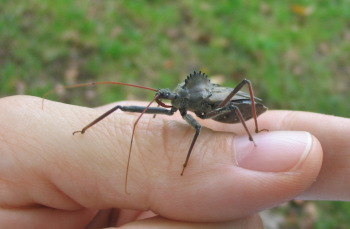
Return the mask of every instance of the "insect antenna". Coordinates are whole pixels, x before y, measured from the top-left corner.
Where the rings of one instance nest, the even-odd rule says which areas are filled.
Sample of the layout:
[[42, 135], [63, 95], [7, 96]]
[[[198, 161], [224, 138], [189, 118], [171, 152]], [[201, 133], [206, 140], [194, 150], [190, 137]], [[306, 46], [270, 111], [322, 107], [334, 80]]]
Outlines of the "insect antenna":
[[[132, 84], [117, 82], [108, 81], [105, 81], [101, 82], [95, 82], [79, 84], [64, 86], [63, 89], [69, 89], [82, 87], [89, 86], [101, 85], [112, 84], [128, 86], [133, 87], [149, 90], [156, 92], [157, 90], [152, 88], [136, 85]], [[53, 93], [58, 91], [60, 89], [54, 89], [44, 94], [42, 101], [42, 110], [44, 106], [44, 102], [47, 97], [48, 96]]]
[[145, 108], [140, 114], [134, 123], [132, 133], [131, 140], [130, 144], [128, 157], [126, 170], [125, 181], [125, 193], [130, 194], [127, 192], [128, 176], [129, 168], [131, 156], [131, 152], [133, 143], [134, 137], [136, 126], [138, 123], [140, 119], [143, 115], [150, 107], [154, 101], [158, 101], [158, 99], [159, 95], [156, 95], [152, 100]]

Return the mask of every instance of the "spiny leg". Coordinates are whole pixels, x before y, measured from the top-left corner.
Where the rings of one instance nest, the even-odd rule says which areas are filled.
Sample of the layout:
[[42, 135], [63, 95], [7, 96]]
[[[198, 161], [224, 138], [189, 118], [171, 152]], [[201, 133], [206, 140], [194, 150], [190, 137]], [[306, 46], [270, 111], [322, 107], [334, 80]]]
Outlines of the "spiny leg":
[[[245, 79], [241, 81], [227, 97], [219, 104], [217, 108], [224, 107], [233, 97], [235, 95], [241, 90], [243, 86], [247, 84], [249, 89], [250, 98], [252, 106], [252, 111], [253, 117], [255, 124], [255, 131], [256, 133], [260, 132], [258, 128], [257, 116], [256, 111], [254, 95], [252, 85], [250, 81], [246, 79]], [[245, 124], [243, 124], [244, 122], [241, 123], [246, 127]], [[240, 117], [239, 114], [238, 116]], [[263, 131], [262, 129], [261, 131]]]
[[183, 170], [182, 168], [181, 176], [182, 176], [187, 165], [193, 148], [200, 132], [201, 130], [201, 125], [190, 115], [185, 112], [181, 113], [181, 114], [184, 120], [194, 128], [196, 132], [195, 133], [194, 137], [192, 141], [186, 157], [186, 159], [183, 165]]

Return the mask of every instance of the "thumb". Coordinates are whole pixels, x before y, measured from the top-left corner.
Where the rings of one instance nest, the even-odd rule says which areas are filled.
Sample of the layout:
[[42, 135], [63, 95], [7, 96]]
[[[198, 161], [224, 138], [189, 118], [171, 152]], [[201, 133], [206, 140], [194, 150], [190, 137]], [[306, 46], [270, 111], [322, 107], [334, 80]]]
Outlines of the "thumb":
[[238, 136], [234, 137], [230, 134], [224, 133], [217, 133], [204, 129], [196, 145], [186, 174], [180, 179], [161, 180], [156, 187], [158, 187], [150, 199], [156, 202], [156, 211], [166, 217], [194, 221], [204, 220], [209, 221], [223, 221], [235, 218], [239, 218], [279, 204], [293, 198], [308, 188], [314, 181], [319, 172], [322, 160], [322, 150], [317, 139], [307, 132], [297, 132], [289, 131], [260, 133], [253, 136], [257, 146], [248, 141], [248, 136]]

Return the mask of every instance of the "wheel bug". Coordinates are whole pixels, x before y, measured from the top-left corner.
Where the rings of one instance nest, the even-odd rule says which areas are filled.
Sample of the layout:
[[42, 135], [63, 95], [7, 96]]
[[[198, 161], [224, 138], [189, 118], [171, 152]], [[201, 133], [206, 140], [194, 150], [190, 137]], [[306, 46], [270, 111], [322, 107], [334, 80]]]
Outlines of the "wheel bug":
[[[120, 110], [127, 112], [135, 112], [140, 114], [134, 123], [131, 138], [125, 178], [125, 192], [127, 193], [128, 174], [135, 129], [140, 119], [145, 113], [155, 115], [160, 114], [172, 116], [178, 110], [184, 120], [195, 129], [195, 133], [191, 143], [181, 172], [181, 176], [183, 175], [195, 144], [201, 130], [201, 125], [187, 111], [193, 112], [196, 116], [202, 119], [212, 119], [219, 122], [226, 123], [236, 123], [241, 122], [250, 140], [255, 144], [252, 136], [245, 122], [253, 117], [255, 124], [255, 132], [259, 133], [257, 118], [260, 114], [264, 113], [267, 109], [261, 102], [260, 104], [261, 99], [254, 97], [252, 86], [249, 80], [245, 79], [240, 82], [235, 88], [231, 88], [223, 87], [217, 84], [213, 84], [203, 72], [195, 72], [190, 75], [172, 91], [169, 89], [155, 89], [131, 84], [116, 82], [100, 82], [81, 84], [68, 86], [65, 88], [72, 88], [91, 85], [106, 84], [116, 84], [134, 87], [154, 91], [155, 95], [151, 102], [146, 106], [124, 106], [118, 105], [109, 110], [84, 127], [84, 128], [78, 131], [74, 131], [73, 134], [79, 133], [83, 134], [91, 127], [115, 111]], [[240, 91], [244, 85], [248, 85], [249, 90], [249, 94]], [[162, 100], [169, 100], [172, 105], [166, 105]], [[159, 107], [150, 107], [153, 102], [157, 103]], [[44, 97], [51, 92], [47, 93]]]

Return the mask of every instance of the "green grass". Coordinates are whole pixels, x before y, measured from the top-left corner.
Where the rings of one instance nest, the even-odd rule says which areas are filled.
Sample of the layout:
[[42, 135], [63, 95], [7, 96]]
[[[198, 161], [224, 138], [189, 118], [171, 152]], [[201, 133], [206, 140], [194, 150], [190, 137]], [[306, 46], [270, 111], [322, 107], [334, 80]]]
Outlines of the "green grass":
[[[345, 0], [333, 1], [295, 1], [290, 3], [313, 9], [311, 14], [303, 15], [292, 12], [290, 4], [283, 1], [215, 1], [110, 1], [92, 1], [74, 0], [49, 1], [31, 0], [18, 2], [1, 0], [0, 13], [0, 96], [19, 94], [27, 94], [41, 96], [47, 91], [59, 85], [93, 81], [119, 81], [138, 84], [156, 88], [173, 88], [194, 70], [201, 70], [227, 86], [233, 87], [244, 78], [250, 79], [253, 83], [256, 95], [261, 98], [270, 109], [289, 109], [310, 111], [349, 117], [350, 105], [348, 101], [350, 97], [350, 68], [348, 62], [350, 58], [350, 17], [349, 2]], [[71, 90], [49, 97], [63, 102], [95, 106], [123, 99], [151, 98], [151, 92], [116, 86], [100, 86], [95, 88], [83, 88], [79, 90]], [[350, 225], [350, 220], [345, 217], [341, 221]], [[320, 225], [321, 217], [314, 225]]]

